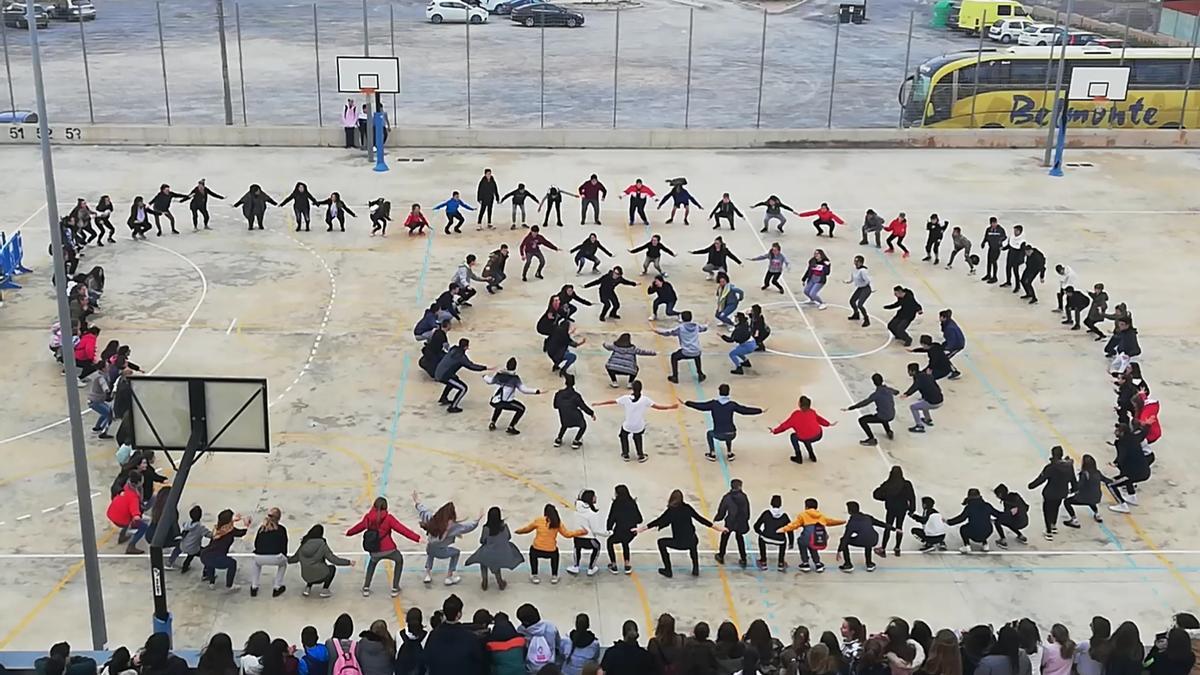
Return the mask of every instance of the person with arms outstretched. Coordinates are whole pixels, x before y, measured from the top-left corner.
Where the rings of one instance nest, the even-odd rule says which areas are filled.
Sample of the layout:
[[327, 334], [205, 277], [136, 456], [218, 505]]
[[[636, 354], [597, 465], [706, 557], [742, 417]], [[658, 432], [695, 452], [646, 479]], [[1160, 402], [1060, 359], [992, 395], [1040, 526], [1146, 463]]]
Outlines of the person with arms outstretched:
[[225, 200], [224, 196], [219, 194], [207, 187], [205, 179], [201, 178], [193, 189], [188, 194], [189, 207], [191, 212], [194, 230], [198, 229], [198, 215], [202, 215], [204, 229], [212, 229], [209, 225], [210, 216], [207, 207], [207, 203], [209, 196], [216, 199]]
[[640, 217], [643, 225], [649, 225], [645, 212], [646, 199], [655, 197], [656, 193], [648, 186], [644, 184], [640, 177], [623, 191], [623, 196], [629, 196], [628, 218], [630, 227], [635, 224], [635, 215]]

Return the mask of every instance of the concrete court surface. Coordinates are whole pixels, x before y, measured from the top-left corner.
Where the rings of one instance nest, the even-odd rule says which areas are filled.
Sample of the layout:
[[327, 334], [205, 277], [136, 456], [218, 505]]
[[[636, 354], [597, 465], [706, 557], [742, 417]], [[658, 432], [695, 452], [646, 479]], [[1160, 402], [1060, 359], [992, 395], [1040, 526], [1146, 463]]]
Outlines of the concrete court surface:
[[[686, 151], [420, 152], [377, 175], [356, 156], [325, 150], [60, 148], [55, 150], [59, 202], [111, 193], [121, 222], [133, 194], [150, 194], [163, 181], [184, 192], [201, 176], [229, 200], [212, 204], [215, 231], [195, 234], [178, 206], [182, 234], [133, 243], [122, 225], [115, 248], [89, 249], [83, 267], [102, 263], [108, 274], [100, 337], [133, 344], [135, 360], [161, 374], [258, 375], [271, 380], [273, 449], [269, 456], [212, 456], [194, 471], [182, 505], [203, 504], [208, 522], [225, 507], [257, 516], [278, 505], [294, 541], [314, 522], [325, 523], [333, 548], [361, 559], [359, 539], [341, 536], [377, 493], [387, 495], [401, 520], [415, 524], [409, 494], [418, 489], [431, 504], [452, 498], [466, 515], [500, 504], [514, 529], [539, 514], [548, 501], [568, 513], [579, 489], [597, 489], [605, 510], [614, 484], [628, 484], [648, 519], [658, 514], [673, 487], [711, 516], [730, 476], [745, 480], [755, 516], [777, 492], [792, 515], [810, 495], [836, 516], [850, 498], [882, 516], [870, 493], [896, 462], [952, 516], [966, 488], [1005, 482], [1024, 492], [1032, 507], [1029, 545], [986, 556], [945, 555], [888, 557], [876, 573], [810, 575], [715, 569], [709, 551], [701, 578], [660, 579], [652, 532], [637, 538], [634, 577], [565, 578], [558, 586], [529, 584], [522, 568], [505, 594], [481, 594], [473, 568], [457, 589], [469, 608], [513, 609], [527, 599], [565, 627], [579, 610], [591, 613], [604, 641], [615, 639], [621, 620], [674, 612], [682, 621], [766, 618], [780, 635], [799, 623], [831, 630], [843, 614], [858, 614], [874, 629], [894, 614], [957, 627], [1027, 615], [1044, 624], [1062, 620], [1080, 635], [1097, 611], [1155, 630], [1200, 599], [1200, 526], [1187, 507], [1198, 486], [1177, 443], [1198, 421], [1187, 385], [1198, 377], [1192, 360], [1199, 281], [1186, 270], [1185, 252], [1198, 242], [1194, 193], [1200, 160], [1183, 152], [1072, 152], [1070, 158], [1095, 164], [1051, 180], [1028, 151]], [[726, 189], [751, 220], [721, 234], [746, 264], [733, 270], [734, 281], [767, 310], [772, 348], [794, 356], [756, 354], [749, 376], [727, 376], [726, 346], [712, 330], [705, 337], [707, 381], [668, 384], [666, 356], [641, 359], [647, 395], [661, 402], [715, 396], [718, 383], [731, 381], [737, 400], [771, 408], [763, 417], [739, 419], [738, 459], [731, 465], [703, 461], [705, 417], [692, 411], [654, 412], [647, 436], [648, 464], [625, 464], [617, 456], [618, 411], [601, 408], [581, 452], [550, 446], [557, 421], [547, 395], [521, 397], [531, 407], [518, 438], [486, 430], [490, 388], [472, 375], [465, 413], [451, 419], [433, 402], [439, 390], [420, 373], [409, 329], [466, 254], [519, 243], [504, 208], [496, 209], [497, 230], [476, 232], [472, 217], [461, 236], [406, 237], [397, 223], [386, 239], [368, 237], [366, 200], [386, 194], [400, 219], [411, 201], [430, 208], [458, 188], [471, 200], [482, 168], [493, 168], [505, 193], [521, 180], [540, 195], [549, 181], [572, 188], [595, 170], [610, 189], [601, 227], [579, 227], [576, 200], [566, 199], [565, 228], [549, 227], [550, 240], [569, 248], [594, 230], [636, 281], [640, 257], [624, 252], [650, 233], [625, 226], [620, 190], [639, 175], [656, 190], [681, 173], [706, 208]], [[5, 149], [9, 178], [0, 189], [8, 232], [22, 220], [33, 274], [22, 291], [8, 293], [0, 317], [10, 385], [0, 420], [2, 457], [0, 524], [0, 648], [41, 649], [54, 640], [88, 641], [70, 453], [59, 373], [44, 347], [53, 312], [45, 258], [46, 226], [37, 151]], [[1142, 332], [1145, 373], [1164, 409], [1156, 472], [1132, 518], [1115, 515], [1044, 543], [1039, 534], [1040, 498], [1025, 489], [1054, 443], [1109, 462], [1112, 394], [1099, 345], [1058, 325], [1052, 271], [1034, 308], [966, 274], [919, 263], [924, 218], [934, 210], [978, 241], [990, 214], [1008, 226], [1020, 222], [1053, 263], [1069, 262], [1086, 285], [1103, 280], [1115, 302], [1128, 301]], [[180, 645], [197, 647], [218, 628], [241, 640], [254, 628], [291, 637], [309, 622], [326, 632], [337, 612], [397, 622], [405, 606], [435, 607], [446, 589], [419, 583], [422, 549], [407, 542], [404, 594], [393, 603], [378, 578], [371, 599], [358, 597], [361, 569], [339, 573], [333, 601], [301, 598], [295, 569], [284, 597], [249, 599], [243, 570], [237, 595], [201, 589], [196, 572], [169, 585]], [[911, 332], [937, 334], [936, 310], [952, 306], [969, 338], [961, 380], [944, 384], [949, 399], [924, 437], [907, 433], [902, 405], [896, 440], [875, 449], [860, 447], [855, 415], [837, 410], [868, 391], [872, 371], [903, 388], [906, 362], [924, 360], [888, 343], [882, 306], [897, 283], [912, 288], [927, 310]], [[547, 280], [521, 283], [515, 254], [503, 293], [480, 296], [451, 337], [470, 336], [474, 359], [492, 366], [515, 354], [529, 386], [557, 388], [532, 327], [549, 294], [577, 277], [567, 254], [548, 252]], [[111, 443], [88, 440], [112, 644], [139, 643], [150, 628], [146, 561], [122, 556], [103, 514], [115, 468]], [[796, 289], [810, 250], [822, 246], [835, 262], [827, 300], [845, 304], [850, 257], [864, 252], [875, 279], [875, 325], [865, 330], [845, 320], [845, 307], [799, 311], [791, 296], [758, 291], [764, 263], [745, 260], [778, 239], [793, 261], [785, 280]], [[301, 178], [320, 196], [337, 189], [358, 212], [344, 233], [293, 233], [289, 208], [269, 211], [267, 232], [247, 233], [231, 203], [253, 181], [281, 200]], [[649, 334], [644, 287], [622, 289], [622, 320], [601, 324], [593, 307], [580, 311], [579, 389], [593, 402], [623, 392], [607, 387], [600, 343], [628, 330], [640, 346], [667, 354], [675, 343]], [[685, 307], [709, 317], [713, 290], [687, 251], [705, 246], [714, 234], [699, 214], [688, 228], [652, 210], [652, 227], [679, 256], [665, 262]], [[788, 415], [802, 393], [838, 425], [818, 444], [819, 464], [791, 465], [787, 440], [765, 430]], [[799, 210], [827, 201], [850, 223], [833, 239], [816, 239], [809, 223], [791, 217], [786, 234], [756, 235], [761, 211], [748, 206], [774, 192]], [[868, 206], [889, 218], [902, 209], [910, 215], [912, 259], [857, 246], [857, 224]]]

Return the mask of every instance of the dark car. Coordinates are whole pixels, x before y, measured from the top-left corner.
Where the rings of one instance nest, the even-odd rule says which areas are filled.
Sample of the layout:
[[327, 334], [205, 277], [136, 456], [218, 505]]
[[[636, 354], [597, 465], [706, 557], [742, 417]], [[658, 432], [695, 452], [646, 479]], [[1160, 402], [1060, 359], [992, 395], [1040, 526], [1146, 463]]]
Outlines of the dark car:
[[[28, 23], [26, 17], [26, 6], [23, 4], [12, 4], [4, 8], [3, 13], [3, 20], [6, 27], [28, 29]], [[35, 5], [35, 17], [37, 28], [47, 28], [50, 23], [50, 19], [49, 15], [43, 7], [39, 5]]]
[[544, 3], [549, 0], [511, 0], [511, 2], [501, 2], [495, 6], [494, 13], [500, 15], [510, 15], [514, 10], [534, 4]]
[[527, 27], [548, 26], [562, 26], [573, 28], [583, 25], [584, 21], [584, 15], [550, 3], [538, 3], [524, 6], [512, 11], [510, 16], [511, 20]]
[[39, 121], [36, 113], [32, 111], [20, 110], [2, 110], [0, 113], [0, 124], [8, 125], [13, 124], [35, 124]]
[[54, 0], [49, 12], [51, 18], [69, 21], [90, 21], [96, 19], [96, 10], [91, 0]]

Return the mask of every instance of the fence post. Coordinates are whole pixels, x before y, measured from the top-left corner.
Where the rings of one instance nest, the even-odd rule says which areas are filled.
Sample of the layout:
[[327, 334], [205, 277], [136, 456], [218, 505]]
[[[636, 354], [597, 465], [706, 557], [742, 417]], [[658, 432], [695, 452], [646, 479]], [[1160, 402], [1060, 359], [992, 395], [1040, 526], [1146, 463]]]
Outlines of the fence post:
[[165, 56], [165, 48], [161, 16], [161, 2], [156, 2], [156, 11], [158, 34], [160, 45], [160, 55], [162, 70], [167, 125], [171, 126], [171, 117], [168, 86], [167, 71]]
[[15, 111], [15, 98], [11, 70], [7, 37], [7, 29], [3, 21], [0, 21], [0, 39], [2, 39], [7, 80], [10, 99], [10, 109]]
[[541, 17], [540, 36], [540, 128], [545, 129], [545, 107], [544, 103], [545, 85], [545, 27], [544, 16]]
[[240, 3], [235, 3], [235, 15], [236, 33], [238, 50], [239, 82], [244, 126], [248, 125], [244, 75], [244, 65], [242, 41], [242, 34], [240, 24]]
[[84, 28], [84, 22], [81, 17], [79, 24], [82, 57], [88, 101], [89, 111], [89, 119], [91, 124], [95, 124], [94, 109], [90, 79], [90, 73]]
[[[1130, 28], [1129, 23], [1131, 16], [1131, 8], [1127, 8], [1125, 26], [1124, 37], [1119, 60], [1119, 66], [1125, 66], [1126, 49], [1128, 42], [1129, 32]], [[1111, 131], [1114, 125], [1114, 116], [1119, 102], [1114, 101], [1110, 107], [1108, 118], [1108, 127]]]
[[1200, 17], [1194, 17], [1194, 26], [1191, 41], [1192, 45], [1189, 57], [1188, 66], [1186, 72], [1184, 92], [1179, 121], [1179, 129], [1185, 128], [1184, 122], [1185, 118], [1186, 108], [1192, 77], [1195, 58], [1196, 54], [1197, 40], [1200, 35]]
[[[978, 88], [981, 65], [981, 60], [983, 48], [983, 41], [987, 23], [987, 11], [984, 10], [980, 21], [979, 28], [980, 34], [976, 62], [974, 70], [974, 76], [970, 115], [969, 128], [975, 128], [976, 112], [976, 105], [979, 92]], [[1050, 51], [1053, 52], [1052, 46]]]
[[[364, 56], [369, 56], [369, 34], [367, 10], [367, 0], [362, 0], [363, 39], [364, 41]], [[371, 123], [368, 123], [368, 127], [370, 127]]]
[[619, 52], [620, 18], [620, 7], [618, 4], [616, 12], [614, 38], [613, 84], [613, 113], [612, 128], [617, 128], [618, 102], [618, 74]]
[[767, 11], [764, 7], [761, 36], [760, 55], [760, 69], [758, 87], [757, 103], [756, 122], [755, 127], [760, 129], [761, 123], [761, 117], [764, 81], [765, 65], [765, 50], [767, 26]]
[[686, 130], [689, 126], [690, 108], [690, 97], [692, 70], [693, 50], [694, 14], [694, 8], [689, 8], [688, 52], [687, 53], [687, 76], [685, 94], [685, 122], [684, 127]]
[[[902, 83], [908, 76], [908, 72], [910, 65], [912, 40], [915, 17], [915, 10], [910, 11], [910, 21], [908, 31], [904, 64], [904, 68], [901, 75]], [[900, 110], [898, 118], [898, 129], [903, 128], [903, 124], [905, 109], [905, 103], [902, 101], [900, 105]]]
[[471, 129], [472, 117], [471, 76], [470, 37], [470, 5], [468, 5], [467, 19], [465, 22], [466, 42], [466, 86], [467, 108], [467, 128]]
[[[389, 28], [391, 47], [391, 55], [395, 58], [396, 54], [395, 32], [394, 23], [394, 5], [389, 4]], [[397, 99], [397, 94], [392, 93], [393, 111], [393, 124], [398, 116]]]
[[224, 6], [224, 0], [216, 0], [218, 27], [218, 38], [221, 67], [225, 123], [228, 127], [233, 125], [232, 99], [228, 63]]
[[316, 3], [312, 4], [313, 14], [314, 42], [314, 51], [315, 69], [318, 112], [318, 127], [323, 126], [323, 111], [321, 87], [321, 71], [320, 66], [319, 43], [318, 12]]
[[833, 46], [833, 52], [831, 68], [831, 86], [829, 98], [827, 118], [827, 128], [831, 128], [836, 85], [837, 64], [837, 60], [840, 38], [840, 29], [841, 21], [840, 16], [835, 26], [835, 38]]

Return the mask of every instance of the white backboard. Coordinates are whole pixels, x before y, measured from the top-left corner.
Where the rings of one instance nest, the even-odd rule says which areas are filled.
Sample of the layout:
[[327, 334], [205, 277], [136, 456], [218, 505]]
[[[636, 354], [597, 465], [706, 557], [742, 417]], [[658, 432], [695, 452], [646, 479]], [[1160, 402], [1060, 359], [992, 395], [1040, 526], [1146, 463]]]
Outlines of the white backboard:
[[1095, 67], [1077, 66], [1070, 70], [1070, 79], [1068, 91], [1068, 100], [1092, 100], [1098, 97], [1102, 97], [1112, 101], [1122, 101], [1126, 99], [1130, 70], [1129, 66], [1111, 67]]
[[336, 56], [338, 89], [340, 93], [359, 93], [365, 89], [372, 89], [379, 93], [400, 93], [400, 65], [399, 58], [394, 56]]
[[[137, 449], [170, 450], [181, 451], [186, 448], [191, 434], [192, 415], [204, 415], [206, 423], [207, 444], [204, 449], [219, 452], [269, 452], [269, 432], [267, 405], [267, 381], [263, 378], [247, 378], [136, 376], [130, 379], [133, 389], [133, 447]], [[202, 388], [202, 395], [197, 401], [191, 397], [191, 388], [194, 382]]]

